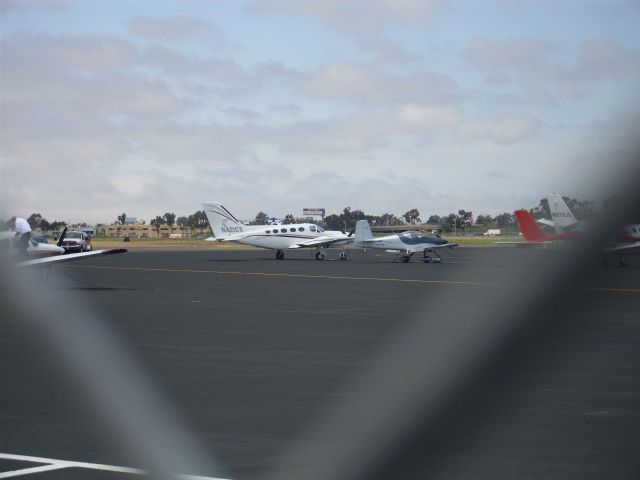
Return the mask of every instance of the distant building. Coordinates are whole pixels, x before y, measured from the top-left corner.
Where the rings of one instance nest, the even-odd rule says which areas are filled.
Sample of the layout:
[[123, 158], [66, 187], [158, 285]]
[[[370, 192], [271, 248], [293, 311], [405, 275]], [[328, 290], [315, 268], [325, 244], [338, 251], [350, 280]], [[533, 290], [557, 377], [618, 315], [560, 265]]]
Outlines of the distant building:
[[136, 217], [125, 217], [124, 225], [133, 225], [138, 223], [138, 221]]
[[191, 238], [193, 233], [191, 229], [174, 225], [172, 228], [167, 225], [161, 225], [158, 231], [153, 225], [139, 224], [127, 224], [123, 225], [117, 224], [106, 225], [100, 224], [95, 227], [96, 235], [112, 238], [122, 238], [126, 237], [133, 238], [149, 238], [153, 239], [162, 238]]

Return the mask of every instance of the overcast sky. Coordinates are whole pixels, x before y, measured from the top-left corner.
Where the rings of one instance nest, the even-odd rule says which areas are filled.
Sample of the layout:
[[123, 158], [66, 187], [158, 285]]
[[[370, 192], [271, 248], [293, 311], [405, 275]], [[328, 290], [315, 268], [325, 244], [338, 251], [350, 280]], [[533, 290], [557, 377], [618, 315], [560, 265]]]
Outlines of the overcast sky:
[[303, 207], [324, 207], [335, 213], [347, 205], [375, 215], [418, 208], [424, 217], [465, 209], [481, 215], [535, 206], [545, 193], [556, 192], [590, 199], [589, 182], [615, 166], [617, 148], [635, 135], [639, 123], [640, 47], [640, 2], [630, 0], [572, 1], [323, 0], [129, 1], [4, 0], [0, 4], [1, 218], [38, 212], [50, 220], [111, 222], [121, 213], [149, 220], [169, 210], [185, 216], [201, 208], [202, 201], [219, 200], [240, 218], [252, 218], [260, 210], [274, 216], [300, 215]]

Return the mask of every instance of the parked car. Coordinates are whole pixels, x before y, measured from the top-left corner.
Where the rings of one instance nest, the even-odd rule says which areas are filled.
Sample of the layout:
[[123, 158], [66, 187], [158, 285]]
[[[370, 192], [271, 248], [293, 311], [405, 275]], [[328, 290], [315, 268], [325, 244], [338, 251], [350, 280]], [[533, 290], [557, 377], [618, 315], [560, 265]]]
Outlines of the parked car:
[[64, 248], [67, 253], [72, 252], [80, 252], [91, 251], [92, 247], [90, 241], [90, 237], [84, 232], [71, 231], [73, 232], [67, 232], [64, 238], [61, 246]]

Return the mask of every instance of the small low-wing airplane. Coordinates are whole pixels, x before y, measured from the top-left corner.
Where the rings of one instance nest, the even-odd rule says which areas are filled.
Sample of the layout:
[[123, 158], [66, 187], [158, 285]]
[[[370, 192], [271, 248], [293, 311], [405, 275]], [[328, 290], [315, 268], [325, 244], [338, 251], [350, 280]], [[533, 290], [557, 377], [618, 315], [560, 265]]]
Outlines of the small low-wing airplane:
[[31, 239], [27, 248], [27, 259], [19, 256], [15, 243], [17, 238], [13, 232], [0, 232], [0, 244], [5, 252], [16, 261], [16, 266], [20, 267], [43, 266], [50, 266], [56, 263], [60, 263], [78, 260], [91, 256], [116, 254], [125, 252], [128, 250], [118, 248], [114, 249], [100, 250], [74, 254], [65, 254], [65, 249], [61, 247], [63, 241], [67, 230], [65, 227], [58, 240], [56, 245], [39, 243]]
[[[264, 225], [244, 225], [219, 202], [202, 203], [214, 235], [215, 236], [206, 240], [215, 241], [232, 242], [275, 250], [277, 259], [284, 259], [284, 250], [288, 249], [309, 248], [316, 248], [315, 260], [324, 260], [327, 254], [326, 249], [335, 246], [344, 245], [353, 241], [351, 234], [339, 231], [326, 231], [317, 225], [308, 223], [294, 224]], [[339, 254], [340, 260], [347, 260], [346, 251], [341, 250]]]
[[[61, 255], [65, 253], [64, 248], [59, 244], [40, 243], [33, 239], [30, 239], [26, 250], [28, 258], [40, 258]], [[5, 251], [17, 251], [17, 247], [16, 243], [18, 238], [13, 232], [9, 231], [0, 232], [0, 243]]]
[[[541, 229], [528, 211], [524, 209], [514, 211], [514, 213], [519, 223], [522, 234], [528, 244], [549, 244], [562, 241], [575, 239], [584, 234], [584, 229], [569, 230], [558, 233], [548, 235]], [[640, 240], [636, 235], [640, 235], [640, 228], [636, 225], [628, 225], [623, 228], [629, 231], [621, 237], [619, 236], [615, 243], [611, 246], [604, 249], [604, 261], [605, 267], [608, 263], [608, 255], [614, 255], [618, 256], [618, 262], [621, 267], [627, 266], [627, 261], [624, 255], [640, 253]], [[577, 223], [573, 221], [573, 226]]]
[[[450, 248], [458, 247], [459, 243], [449, 243], [448, 241], [436, 236], [427, 236], [420, 232], [416, 231], [406, 231], [402, 233], [389, 235], [381, 237], [374, 237], [367, 220], [359, 220], [356, 224], [354, 245], [364, 248], [382, 249], [388, 252], [395, 253], [406, 253], [400, 257], [400, 261], [407, 263], [415, 252], [423, 252], [421, 260], [426, 263], [440, 263], [442, 259], [437, 250], [443, 248]], [[431, 252], [434, 256], [429, 256]]]

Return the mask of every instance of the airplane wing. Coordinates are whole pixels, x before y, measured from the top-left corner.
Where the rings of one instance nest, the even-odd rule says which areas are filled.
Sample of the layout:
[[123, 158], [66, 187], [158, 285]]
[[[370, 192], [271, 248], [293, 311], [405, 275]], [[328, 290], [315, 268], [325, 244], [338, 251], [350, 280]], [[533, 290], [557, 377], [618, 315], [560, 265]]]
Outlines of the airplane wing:
[[633, 254], [640, 253], [640, 241], [633, 243], [625, 244], [621, 244], [610, 247], [605, 250], [606, 253], [617, 254]]
[[436, 245], [435, 245], [429, 248], [431, 249], [444, 248], [452, 248], [460, 246], [460, 244], [458, 243], [446, 243], [448, 244]]
[[99, 250], [87, 252], [54, 256], [43, 258], [24, 261], [17, 264], [17, 266], [23, 267], [43, 265], [51, 265], [55, 263], [59, 263], [79, 260], [87, 257], [99, 255], [108, 255], [128, 252], [126, 249], [115, 248], [117, 249]]
[[346, 234], [343, 236], [325, 235], [302, 241], [288, 248], [301, 248], [308, 247], [325, 246], [327, 247], [333, 245], [350, 243], [353, 241], [353, 237]]
[[[425, 249], [430, 250], [435, 250], [445, 248], [449, 248], [449, 249], [457, 247], [461, 244], [457, 243], [446, 243], [446, 244], [426, 246], [425, 244], [421, 244], [412, 246], [409, 250], [415, 253], [424, 251]], [[405, 251], [408, 250], [404, 248], [400, 251]]]
[[427, 248], [429, 250], [434, 250], [444, 248], [452, 248], [457, 247], [461, 244], [457, 243], [445, 243], [447, 244], [437, 245], [433, 245], [426, 247], [425, 246], [424, 244], [420, 245], [416, 245], [416, 246], [413, 250], [416, 252], [420, 252]]

